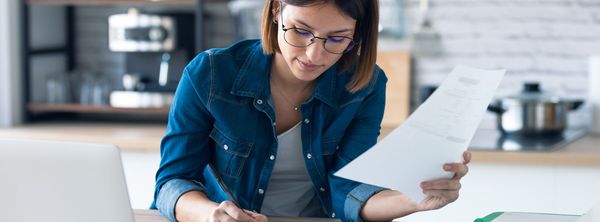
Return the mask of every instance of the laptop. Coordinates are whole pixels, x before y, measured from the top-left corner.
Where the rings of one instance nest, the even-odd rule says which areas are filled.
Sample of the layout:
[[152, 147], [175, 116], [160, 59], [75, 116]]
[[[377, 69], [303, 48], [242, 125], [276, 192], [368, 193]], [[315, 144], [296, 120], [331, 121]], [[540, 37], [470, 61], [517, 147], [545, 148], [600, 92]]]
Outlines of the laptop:
[[41, 221], [52, 222], [134, 222], [119, 151], [116, 146], [105, 144], [94, 144], [48, 141], [0, 139], [0, 221], [21, 222], [37, 222]]

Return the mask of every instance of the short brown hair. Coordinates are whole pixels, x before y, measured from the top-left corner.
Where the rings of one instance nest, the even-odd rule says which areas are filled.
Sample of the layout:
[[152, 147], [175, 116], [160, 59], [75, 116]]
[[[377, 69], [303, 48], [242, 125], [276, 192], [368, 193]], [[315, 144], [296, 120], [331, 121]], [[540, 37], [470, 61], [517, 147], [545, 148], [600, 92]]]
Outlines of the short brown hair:
[[356, 20], [355, 32], [353, 38], [356, 42], [356, 46], [342, 56], [339, 62], [342, 70], [347, 70], [356, 67], [356, 71], [351, 80], [346, 86], [347, 90], [354, 93], [366, 87], [371, 79], [376, 62], [379, 18], [379, 8], [378, 0], [266, 0], [262, 20], [262, 43], [263, 51], [267, 54], [272, 54], [280, 51], [278, 44], [277, 33], [279, 29], [278, 24], [273, 22], [274, 19], [272, 11], [273, 3], [277, 1], [296, 6], [308, 6], [328, 3], [332, 3], [339, 9], [348, 16]]

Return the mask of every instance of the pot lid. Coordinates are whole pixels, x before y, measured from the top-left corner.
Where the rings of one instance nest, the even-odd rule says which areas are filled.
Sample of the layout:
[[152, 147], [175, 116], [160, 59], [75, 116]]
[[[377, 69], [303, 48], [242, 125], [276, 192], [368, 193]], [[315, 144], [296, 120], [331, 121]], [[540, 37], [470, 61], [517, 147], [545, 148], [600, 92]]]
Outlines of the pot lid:
[[524, 84], [521, 93], [513, 95], [506, 97], [506, 99], [516, 100], [524, 102], [560, 102], [560, 98], [557, 96], [544, 92], [540, 89], [540, 84], [536, 82], [530, 82]]

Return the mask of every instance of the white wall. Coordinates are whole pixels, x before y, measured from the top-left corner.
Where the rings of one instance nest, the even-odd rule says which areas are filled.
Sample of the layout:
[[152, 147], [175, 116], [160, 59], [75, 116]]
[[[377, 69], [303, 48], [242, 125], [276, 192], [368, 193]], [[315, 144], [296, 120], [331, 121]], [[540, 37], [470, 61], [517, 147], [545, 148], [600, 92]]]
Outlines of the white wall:
[[20, 40], [20, 7], [19, 9], [20, 0], [4, 0], [0, 2], [0, 127], [9, 127], [21, 123], [22, 119], [22, 105], [23, 96], [21, 92], [21, 79]]
[[[600, 1], [590, 0], [430, 0], [430, 13], [433, 26], [439, 33], [441, 37], [439, 45], [443, 53], [440, 57], [416, 58], [414, 67], [416, 88], [412, 92], [416, 95], [418, 86], [430, 84], [438, 85], [456, 64], [463, 64], [486, 68], [502, 68], [508, 70], [497, 95], [513, 94], [519, 92], [524, 81], [541, 81], [542, 88], [562, 96], [582, 98], [587, 97], [588, 63], [590, 55], [600, 54]], [[420, 18], [418, 0], [401, 0], [404, 5], [404, 11], [408, 36], [415, 30]], [[382, 41], [380, 49], [410, 49], [410, 40], [396, 40]], [[581, 114], [582, 118], [569, 118], [572, 124], [586, 124], [589, 120], [584, 112], [577, 111], [574, 115]], [[494, 126], [494, 116], [489, 114], [487, 119], [490, 126]]]

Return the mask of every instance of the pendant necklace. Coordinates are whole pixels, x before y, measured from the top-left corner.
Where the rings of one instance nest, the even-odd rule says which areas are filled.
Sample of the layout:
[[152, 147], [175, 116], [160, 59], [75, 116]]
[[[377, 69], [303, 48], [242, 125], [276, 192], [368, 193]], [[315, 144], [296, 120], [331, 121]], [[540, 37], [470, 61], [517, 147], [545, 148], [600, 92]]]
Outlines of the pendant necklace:
[[[277, 90], [277, 91], [280, 95], [288, 104], [292, 106], [295, 111], [298, 111], [299, 109], [299, 105], [296, 105], [289, 100], [288, 99], [286, 95], [284, 94], [283, 90], [279, 88], [280, 87], [276, 85], [278, 84], [273, 83], [273, 85]], [[302, 90], [303, 93], [307, 88], [311, 87], [309, 86]]]

